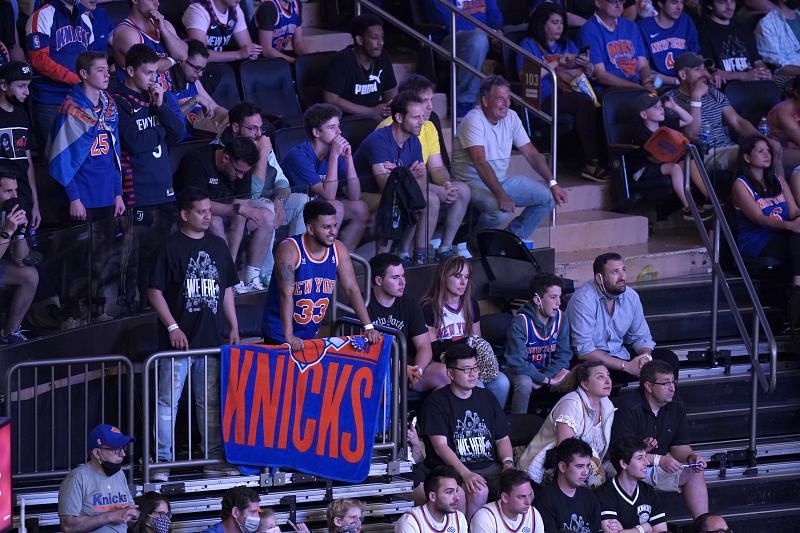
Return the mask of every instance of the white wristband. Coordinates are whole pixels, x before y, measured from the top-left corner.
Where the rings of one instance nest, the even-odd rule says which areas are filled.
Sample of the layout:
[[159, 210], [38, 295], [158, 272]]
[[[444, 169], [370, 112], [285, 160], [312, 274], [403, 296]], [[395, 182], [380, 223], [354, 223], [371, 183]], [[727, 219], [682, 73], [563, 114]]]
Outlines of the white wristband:
[[180, 329], [178, 324], [177, 323], [173, 323], [167, 327], [167, 331], [171, 333], [173, 331]]
[[553, 180], [549, 180], [549, 188], [551, 188], [559, 184], [558, 183], [555, 179], [551, 179]]
[[702, 108], [702, 102], [700, 101], [690, 101], [690, 107], [697, 108]]
[[169, 56], [166, 57], [166, 58], [170, 63], [170, 68], [174, 66], [177, 62], [175, 59]]
[[644, 528], [640, 525], [636, 524], [638, 525], [635, 525], [635, 529], [639, 532], [637, 533], [645, 533], [645, 532]]
[[364, 325], [362, 329], [365, 331], [375, 330], [373, 329], [375, 329], [373, 324], [371, 323]]

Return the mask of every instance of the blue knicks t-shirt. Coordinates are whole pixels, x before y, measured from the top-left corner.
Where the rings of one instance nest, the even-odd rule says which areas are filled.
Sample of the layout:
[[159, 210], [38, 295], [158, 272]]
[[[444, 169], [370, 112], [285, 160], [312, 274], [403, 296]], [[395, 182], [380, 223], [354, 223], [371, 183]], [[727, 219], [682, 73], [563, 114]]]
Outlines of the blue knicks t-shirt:
[[[571, 40], [566, 40], [566, 45], [563, 47], [556, 42], [544, 50], [539, 45], [535, 40], [530, 37], [525, 37], [520, 43], [521, 47], [536, 57], [546, 62], [558, 60], [562, 56], [566, 54], [573, 54], [577, 55], [579, 51], [575, 44]], [[540, 84], [541, 102], [552, 96], [552, 81], [548, 75], [542, 75]], [[516, 63], [518, 72], [521, 72], [525, 58], [521, 54], [517, 54]]]
[[374, 130], [361, 144], [354, 157], [354, 163], [364, 192], [376, 193], [380, 192], [377, 184], [372, 173], [371, 165], [388, 162], [407, 168], [417, 161], [423, 162], [422, 149], [418, 136], [410, 136], [400, 147], [392, 134], [392, 126], [390, 125]]
[[[320, 183], [326, 179], [328, 170], [328, 153], [322, 159], [318, 158], [309, 140], [292, 148], [281, 161], [280, 165], [292, 187], [309, 187]], [[338, 162], [338, 177], [341, 184], [346, 179], [347, 167], [344, 158], [340, 156]]]
[[[332, 300], [332, 296], [336, 282], [336, 276], [338, 264], [338, 256], [336, 245], [326, 249], [322, 257], [314, 257], [306, 250], [304, 235], [295, 235], [283, 241], [292, 243], [298, 251], [298, 260], [295, 266], [295, 278], [293, 296], [293, 335], [304, 340], [315, 338]], [[280, 291], [277, 284], [278, 276], [273, 276], [269, 285], [263, 320], [263, 337], [281, 342], [285, 342], [280, 316]]]
[[677, 57], [688, 50], [699, 54], [700, 48], [698, 34], [694, 23], [688, 15], [683, 13], [675, 23], [668, 29], [662, 28], [656, 21], [656, 17], [650, 17], [640, 20], [639, 27], [643, 40], [648, 51], [648, 58], [651, 66], [656, 72], [675, 77], [674, 62]]
[[637, 83], [641, 83], [638, 65], [638, 57], [648, 57], [638, 26], [633, 22], [623, 17], [618, 18], [615, 30], [611, 31], [595, 16], [588, 20], [581, 29], [579, 35], [580, 46], [590, 46], [590, 59], [593, 64], [603, 63], [606, 71], [621, 78]]

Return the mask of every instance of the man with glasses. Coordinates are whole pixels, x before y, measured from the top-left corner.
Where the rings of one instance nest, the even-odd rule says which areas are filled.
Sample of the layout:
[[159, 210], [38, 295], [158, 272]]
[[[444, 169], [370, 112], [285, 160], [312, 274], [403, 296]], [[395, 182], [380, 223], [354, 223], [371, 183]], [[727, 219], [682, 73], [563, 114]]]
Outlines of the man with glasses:
[[172, 67], [170, 71], [173, 91], [178, 101], [181, 111], [187, 122], [187, 138], [192, 138], [194, 130], [208, 131], [217, 134], [221, 132], [227, 120], [228, 110], [215, 102], [202, 85], [201, 78], [205, 71], [209, 57], [209, 52], [205, 44], [197, 40], [187, 40], [188, 54], [187, 59]]
[[591, 62], [594, 66], [596, 83], [601, 87], [615, 87], [644, 88], [652, 92], [656, 92], [652, 82], [653, 77], [648, 59], [648, 53], [638, 27], [635, 23], [622, 16], [624, 8], [624, 0], [595, 0], [596, 12], [582, 27], [579, 34], [581, 46], [588, 47]]
[[691, 532], [696, 533], [733, 533], [733, 529], [728, 527], [728, 525], [723, 517], [715, 514], [707, 513], [696, 518], [693, 524]]
[[125, 449], [135, 438], [124, 434], [116, 427], [108, 424], [101, 424], [91, 429], [87, 440], [89, 456], [86, 463], [75, 468], [68, 474], [59, 487], [58, 510], [60, 521], [60, 529], [66, 533], [78, 531], [91, 531], [103, 533], [127, 532], [127, 523], [136, 520], [139, 514], [129, 489], [126, 477], [121, 468], [126, 457]]
[[[223, 146], [237, 137], [251, 138], [258, 148], [259, 158], [251, 174], [251, 196], [257, 204], [267, 208], [275, 214], [276, 231], [280, 228], [286, 228], [289, 235], [301, 234], [306, 230], [302, 215], [304, 206], [308, 201], [308, 195], [301, 193], [291, 193], [289, 182], [277, 160], [267, 128], [274, 132], [274, 126], [264, 124], [261, 110], [258, 106], [248, 102], [242, 102], [231, 108], [229, 115], [229, 126], [215, 139], [214, 143]], [[261, 267], [261, 282], [268, 287], [274, 264], [274, 257], [271, 250], [268, 250], [265, 260]], [[245, 293], [257, 289], [245, 279], [243, 285], [238, 289], [238, 293]]]
[[252, 172], [259, 161], [259, 151], [252, 139], [237, 137], [223, 147], [212, 144], [187, 153], [183, 158], [175, 176], [176, 188], [181, 189], [188, 186], [194, 186], [206, 192], [211, 199], [212, 215], [211, 232], [225, 239], [235, 264], [246, 228], [250, 233], [243, 278], [243, 285], [251, 285], [251, 290], [265, 290], [260, 278], [262, 265], [270, 250], [275, 226], [275, 213], [266, 207], [255, 204], [250, 200], [252, 188]]
[[[476, 388], [478, 377], [478, 366], [475, 350], [463, 342], [452, 345], [442, 355], [451, 384], [434, 392], [425, 400], [420, 413], [421, 430], [428, 453], [424, 467], [432, 469], [440, 465], [449, 465], [461, 476], [466, 497], [465, 508], [467, 520], [491, 498], [496, 498], [501, 472], [514, 467], [511, 443], [508, 435], [509, 425], [503, 410], [492, 393], [482, 388]], [[415, 491], [415, 501], [421, 502], [425, 500], [419, 485]]]
[[708, 493], [703, 473], [706, 466], [705, 460], [691, 449], [686, 410], [682, 402], [674, 400], [677, 384], [677, 380], [670, 365], [664, 361], [654, 360], [642, 366], [640, 374], [640, 386], [637, 391], [621, 396], [616, 402], [617, 408], [612, 429], [612, 441], [622, 437], [634, 437], [644, 440], [647, 445], [647, 459], [649, 464], [644, 482], [658, 490], [682, 493], [687, 506], [694, 518], [708, 512]]

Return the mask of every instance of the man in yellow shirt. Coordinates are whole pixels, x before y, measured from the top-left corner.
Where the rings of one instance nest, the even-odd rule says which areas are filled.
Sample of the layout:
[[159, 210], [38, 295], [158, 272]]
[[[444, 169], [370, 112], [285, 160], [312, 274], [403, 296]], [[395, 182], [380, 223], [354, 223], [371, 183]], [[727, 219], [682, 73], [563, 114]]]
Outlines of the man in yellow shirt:
[[[418, 137], [422, 147], [423, 162], [428, 170], [429, 182], [429, 194], [436, 197], [443, 206], [443, 209], [433, 209], [430, 200], [427, 205], [428, 224], [417, 224], [417, 231], [429, 231], [424, 242], [429, 242], [435, 229], [440, 211], [446, 213], [440, 246], [436, 255], [438, 260], [455, 254], [452, 247], [456, 233], [462, 221], [471, 198], [469, 187], [462, 181], [451, 181], [450, 173], [443, 160], [439, 135], [436, 127], [432, 121], [434, 84], [423, 76], [412, 74], [399, 85], [399, 93], [408, 90], [415, 92], [423, 103], [425, 120]], [[392, 117], [388, 117], [378, 125], [378, 129], [393, 123]]]

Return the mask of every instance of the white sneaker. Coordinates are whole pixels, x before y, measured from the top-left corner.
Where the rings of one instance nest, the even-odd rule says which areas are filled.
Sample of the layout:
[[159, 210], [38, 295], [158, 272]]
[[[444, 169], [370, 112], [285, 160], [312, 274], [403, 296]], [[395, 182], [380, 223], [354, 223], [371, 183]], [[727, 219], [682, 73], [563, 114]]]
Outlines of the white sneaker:
[[152, 482], [167, 482], [169, 479], [169, 473], [170, 473], [169, 469], [160, 469], [155, 471], [151, 472], [150, 478]]
[[260, 277], [255, 277], [246, 284], [240, 281], [237, 285], [234, 286], [234, 290], [238, 295], [254, 292], [261, 291], [265, 291], [266, 289], [262, 283]]

